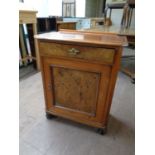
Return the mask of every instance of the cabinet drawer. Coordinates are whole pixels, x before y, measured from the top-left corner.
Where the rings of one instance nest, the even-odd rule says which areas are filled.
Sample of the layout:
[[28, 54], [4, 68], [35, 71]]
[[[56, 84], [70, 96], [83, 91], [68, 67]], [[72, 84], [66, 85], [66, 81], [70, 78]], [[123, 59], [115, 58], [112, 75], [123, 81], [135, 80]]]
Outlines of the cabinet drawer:
[[75, 26], [77, 26], [73, 23], [74, 24], [70, 23], [71, 24], [66, 23], [64, 24], [58, 24], [58, 30], [63, 29], [75, 29]]
[[40, 55], [56, 56], [72, 58], [76, 58], [80, 59], [89, 60], [96, 62], [102, 63], [113, 64], [114, 60], [115, 49], [111, 49], [96, 47], [90, 47], [84, 46], [72, 45], [60, 44], [56, 43], [40, 42], [39, 47], [40, 45]]

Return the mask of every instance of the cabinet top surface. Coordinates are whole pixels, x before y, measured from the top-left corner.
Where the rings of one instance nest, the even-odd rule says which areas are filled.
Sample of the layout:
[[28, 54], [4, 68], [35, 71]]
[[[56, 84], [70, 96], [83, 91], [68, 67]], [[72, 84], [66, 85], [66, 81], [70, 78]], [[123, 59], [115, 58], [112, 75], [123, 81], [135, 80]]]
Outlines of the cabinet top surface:
[[104, 45], [121, 46], [125, 46], [127, 45], [127, 41], [126, 37], [118, 36], [119, 35], [103, 34], [83, 33], [79, 33], [63, 32], [62, 32], [49, 32], [51, 33], [47, 33], [36, 35], [34, 36], [39, 40], [47, 40], [53, 42], [51, 41], [58, 42], [62, 42], [79, 43], [93, 44], [100, 45]]
[[101, 25], [103, 26], [97, 26], [86, 29], [82, 29], [78, 31], [82, 31], [89, 32], [104, 33], [108, 33], [121, 35], [128, 36], [135, 36], [135, 29], [133, 28], [124, 28], [116, 26], [105, 26]]

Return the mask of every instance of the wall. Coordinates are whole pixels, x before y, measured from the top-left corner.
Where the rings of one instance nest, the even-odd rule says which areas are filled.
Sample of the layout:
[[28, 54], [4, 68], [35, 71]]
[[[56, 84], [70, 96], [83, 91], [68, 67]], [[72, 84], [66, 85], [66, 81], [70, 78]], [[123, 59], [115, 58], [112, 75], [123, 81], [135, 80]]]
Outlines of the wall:
[[[56, 16], [62, 16], [62, 0], [24, 0], [24, 3], [20, 4], [20, 8], [24, 6], [25, 9], [38, 10], [37, 17], [48, 17], [49, 15]], [[85, 0], [76, 0], [76, 17], [85, 17]]]
[[52, 15], [61, 16], [62, 14], [62, 0], [55, 0], [53, 4], [53, 0], [24, 0], [24, 3], [20, 3], [19, 9], [20, 8], [25, 8], [27, 11], [27, 9], [30, 10], [36, 10], [38, 11], [37, 16], [38, 17], [49, 17], [47, 16]]
[[76, 17], [85, 17], [85, 10], [86, 0], [76, 0]]
[[36, 0], [38, 1], [34, 0], [24, 0], [24, 3], [23, 4], [25, 8], [29, 9], [29, 8], [33, 10], [37, 10], [38, 11], [37, 16], [38, 17], [47, 17], [48, 15], [48, 8], [47, 10], [48, 6], [48, 0]]
[[98, 5], [96, 11], [97, 16], [99, 17], [103, 17], [104, 13], [103, 15], [103, 1], [105, 0], [98, 0]]
[[86, 17], [96, 17], [96, 13], [97, 1], [99, 0], [86, 0], [85, 14]]
[[102, 11], [103, 7], [103, 0], [86, 0], [85, 15], [87, 17], [103, 17], [103, 9]]
[[47, 5], [48, 10], [48, 14], [54, 16], [62, 16], [62, 0], [48, 0], [48, 7]]

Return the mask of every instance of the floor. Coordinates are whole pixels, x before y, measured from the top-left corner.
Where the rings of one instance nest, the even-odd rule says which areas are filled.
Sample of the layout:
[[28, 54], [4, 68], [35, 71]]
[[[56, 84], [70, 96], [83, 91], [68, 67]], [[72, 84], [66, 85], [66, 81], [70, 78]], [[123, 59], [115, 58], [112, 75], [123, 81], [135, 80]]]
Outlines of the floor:
[[133, 80], [135, 77], [135, 50], [131, 48], [124, 48], [121, 61], [121, 71], [131, 77], [132, 81], [135, 81]]
[[20, 99], [19, 103], [20, 113], [20, 155], [135, 155], [135, 149], [134, 147], [135, 143], [135, 113], [134, 109], [135, 90], [135, 85], [131, 83], [131, 79], [122, 73], [119, 73], [110, 114], [110, 117], [108, 127], [108, 131], [106, 135], [100, 135], [96, 133], [94, 128], [83, 125], [67, 120], [60, 118], [56, 118], [51, 120], [47, 120], [45, 116], [44, 108], [44, 100], [42, 82], [40, 73], [35, 73], [30, 76], [25, 78], [20, 79]]
[[37, 71], [33, 64], [29, 64], [29, 65], [23, 67], [19, 69], [19, 79], [25, 79], [36, 73], [37, 73]]

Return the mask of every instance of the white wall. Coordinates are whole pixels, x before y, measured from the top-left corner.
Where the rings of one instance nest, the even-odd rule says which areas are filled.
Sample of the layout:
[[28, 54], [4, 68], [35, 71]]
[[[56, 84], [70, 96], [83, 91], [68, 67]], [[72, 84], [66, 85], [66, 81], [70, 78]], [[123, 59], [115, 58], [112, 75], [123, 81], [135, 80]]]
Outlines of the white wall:
[[24, 3], [20, 3], [19, 6], [20, 9], [23, 9], [21, 8], [28, 10], [36, 10], [38, 11], [37, 16], [38, 17], [49, 17], [47, 16], [52, 15], [61, 16], [62, 14], [62, 0], [24, 0]]
[[[24, 6], [26, 10], [27, 9], [36, 10], [38, 11], [37, 16], [38, 17], [48, 17], [49, 15], [56, 16], [62, 16], [62, 0], [24, 0], [24, 4], [22, 3], [21, 2], [20, 6]], [[76, 17], [85, 17], [85, 0], [76, 0]]]
[[62, 0], [48, 0], [48, 4], [47, 8], [48, 10], [48, 14], [54, 16], [62, 16]]
[[85, 8], [86, 2], [85, 1], [87, 0], [76, 0], [76, 17], [85, 17]]
[[36, 10], [38, 11], [37, 16], [38, 17], [47, 17], [48, 15], [48, 8], [47, 10], [48, 6], [48, 0], [24, 0], [24, 3], [19, 5], [21, 6], [22, 4], [24, 8], [25, 6], [25, 9], [29, 9]]

